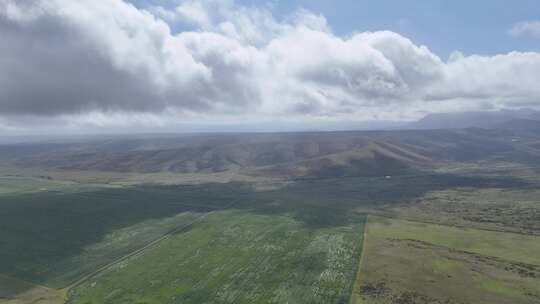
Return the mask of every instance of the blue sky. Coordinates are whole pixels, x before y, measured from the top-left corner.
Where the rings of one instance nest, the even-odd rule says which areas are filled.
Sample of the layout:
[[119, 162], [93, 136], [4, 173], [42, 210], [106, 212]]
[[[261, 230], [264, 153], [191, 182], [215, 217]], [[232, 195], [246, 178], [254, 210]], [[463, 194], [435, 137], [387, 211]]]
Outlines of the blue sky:
[[412, 39], [416, 43], [427, 45], [436, 53], [445, 57], [451, 52], [456, 49], [468, 54], [477, 54], [488, 55], [508, 52], [514, 50], [538, 50], [540, 41], [522, 37], [518, 38], [508, 35], [508, 30], [514, 23], [526, 20], [532, 20], [540, 18], [540, 4], [538, 0], [509, 1], [505, 0], [426, 0], [404, 1], [389, 0], [369, 1], [348, 0], [336, 1], [327, 1], [317, 0], [313, 1], [289, 0], [278, 2], [277, 8], [280, 13], [284, 13], [298, 6], [321, 13], [326, 17], [334, 30], [341, 34], [353, 31], [359, 31], [392, 30]]
[[[540, 47], [540, 39], [532, 37], [514, 37], [508, 34], [509, 29], [517, 22], [540, 19], [540, 4], [538, 0], [519, 0], [515, 1], [501, 0], [417, 0], [413, 1], [385, 0], [370, 1], [354, 0], [331, 1], [327, 0], [275, 0], [271, 1], [237, 0], [237, 4], [260, 7], [271, 7], [276, 18], [285, 18], [300, 7], [325, 16], [334, 32], [339, 35], [346, 35], [354, 32], [388, 30], [397, 32], [419, 44], [427, 45], [433, 52], [446, 59], [452, 51], [457, 50], [467, 55], [475, 54], [490, 55], [505, 53], [512, 51], [538, 51]], [[141, 8], [149, 3], [166, 6], [175, 4], [171, 1], [133, 0], [132, 2]]]

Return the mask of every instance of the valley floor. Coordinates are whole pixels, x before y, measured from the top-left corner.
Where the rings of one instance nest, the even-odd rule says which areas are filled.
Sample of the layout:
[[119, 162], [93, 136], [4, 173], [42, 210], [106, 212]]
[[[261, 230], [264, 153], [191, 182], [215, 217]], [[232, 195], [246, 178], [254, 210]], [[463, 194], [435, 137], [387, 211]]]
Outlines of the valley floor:
[[226, 181], [191, 184], [132, 183], [134, 176], [129, 176], [129, 183], [122, 183], [122, 175], [115, 176], [113, 184], [19, 175], [4, 175], [0, 183], [0, 304], [35, 303], [39, 304], [144, 303], [368, 303], [523, 304], [540, 303], [540, 253], [538, 182], [536, 177], [510, 178], [505, 175], [433, 174], [386, 178], [349, 177], [290, 181], [257, 187], [248, 183]]

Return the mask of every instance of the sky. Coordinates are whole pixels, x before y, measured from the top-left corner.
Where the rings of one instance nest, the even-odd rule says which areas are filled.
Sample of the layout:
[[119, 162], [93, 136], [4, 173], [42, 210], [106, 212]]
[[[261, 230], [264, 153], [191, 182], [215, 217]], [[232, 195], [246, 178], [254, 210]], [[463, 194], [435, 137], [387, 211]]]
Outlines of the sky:
[[165, 1], [143, 0], [24, 0], [0, 0], [0, 135], [84, 132], [183, 131], [228, 128], [250, 130], [258, 126], [312, 126], [342, 123], [380, 121], [411, 121], [432, 113], [464, 111], [490, 111], [503, 109], [540, 108], [540, 6], [536, 0], [505, 1], [501, 0], [453, 1], [434, 0], [404, 1], [391, 0], [371, 1], [274, 0], [270, 1], [240, 0], [175, 0]]
[[[426, 45], [441, 57], [446, 58], [454, 51], [458, 50], [466, 54], [492, 55], [514, 51], [538, 51], [540, 42], [530, 37], [518, 39], [506, 33], [515, 24], [520, 22], [540, 19], [540, 6], [537, 0], [520, 0], [510, 3], [506, 0], [477, 0], [473, 1], [461, 0], [450, 1], [446, 0], [380, 0], [376, 1], [356, 0], [341, 0], [337, 1], [319, 0], [284, 0], [266, 1], [244, 0], [235, 2], [245, 6], [265, 7], [270, 8], [274, 16], [279, 19], [286, 17], [299, 8], [322, 14], [331, 26], [334, 33], [341, 35], [347, 35], [355, 32], [387, 30], [397, 32], [420, 44]], [[175, 6], [176, 1], [131, 1], [140, 8], [158, 3], [165, 7], [171, 8]]]

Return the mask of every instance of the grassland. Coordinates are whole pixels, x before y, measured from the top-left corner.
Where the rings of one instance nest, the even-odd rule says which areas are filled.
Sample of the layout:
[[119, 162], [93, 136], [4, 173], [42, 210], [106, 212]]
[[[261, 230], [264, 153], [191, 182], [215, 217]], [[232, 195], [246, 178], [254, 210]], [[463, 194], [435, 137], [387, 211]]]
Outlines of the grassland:
[[530, 253], [540, 252], [540, 237], [520, 234], [488, 231], [469, 228], [461, 228], [413, 222], [395, 219], [391, 219], [376, 217], [370, 218], [370, 227], [369, 231], [379, 237], [390, 239], [406, 240], [411, 239], [457, 250], [475, 253], [483, 255], [505, 259], [518, 262], [540, 265], [540, 255]]
[[463, 229], [445, 226], [411, 222], [370, 216], [366, 231], [366, 237], [359, 277], [351, 300], [353, 304], [389, 303], [538, 303], [540, 299], [540, 261], [536, 254], [530, 254], [538, 251], [540, 241], [539, 237], [470, 229]]
[[354, 223], [333, 227], [313, 229], [287, 215], [258, 215], [245, 211], [232, 210], [213, 213], [187, 231], [176, 234], [144, 254], [125, 261], [110, 271], [89, 280], [72, 291], [70, 303], [345, 303], [349, 297], [362, 242], [363, 217], [359, 217]]
[[528, 234], [540, 234], [540, 192], [534, 187], [523, 189], [511, 189], [489, 188], [482, 189], [472, 188], [465, 188], [449, 189], [429, 192], [414, 202], [391, 207], [386, 210], [397, 217], [423, 221], [437, 222], [450, 225], [516, 232]]

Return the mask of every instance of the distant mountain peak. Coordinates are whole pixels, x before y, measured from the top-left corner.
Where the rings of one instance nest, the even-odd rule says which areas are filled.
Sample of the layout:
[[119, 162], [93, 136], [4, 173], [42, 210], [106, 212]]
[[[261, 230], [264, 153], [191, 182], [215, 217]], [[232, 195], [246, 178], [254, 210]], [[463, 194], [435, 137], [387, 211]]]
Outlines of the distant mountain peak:
[[430, 114], [421, 119], [406, 126], [409, 129], [443, 129], [466, 128], [478, 127], [479, 128], [496, 128], [510, 121], [523, 119], [536, 121], [540, 120], [540, 111], [529, 109], [522, 109], [514, 110], [504, 109], [497, 111], [483, 111], [461, 112], [438, 113]]

